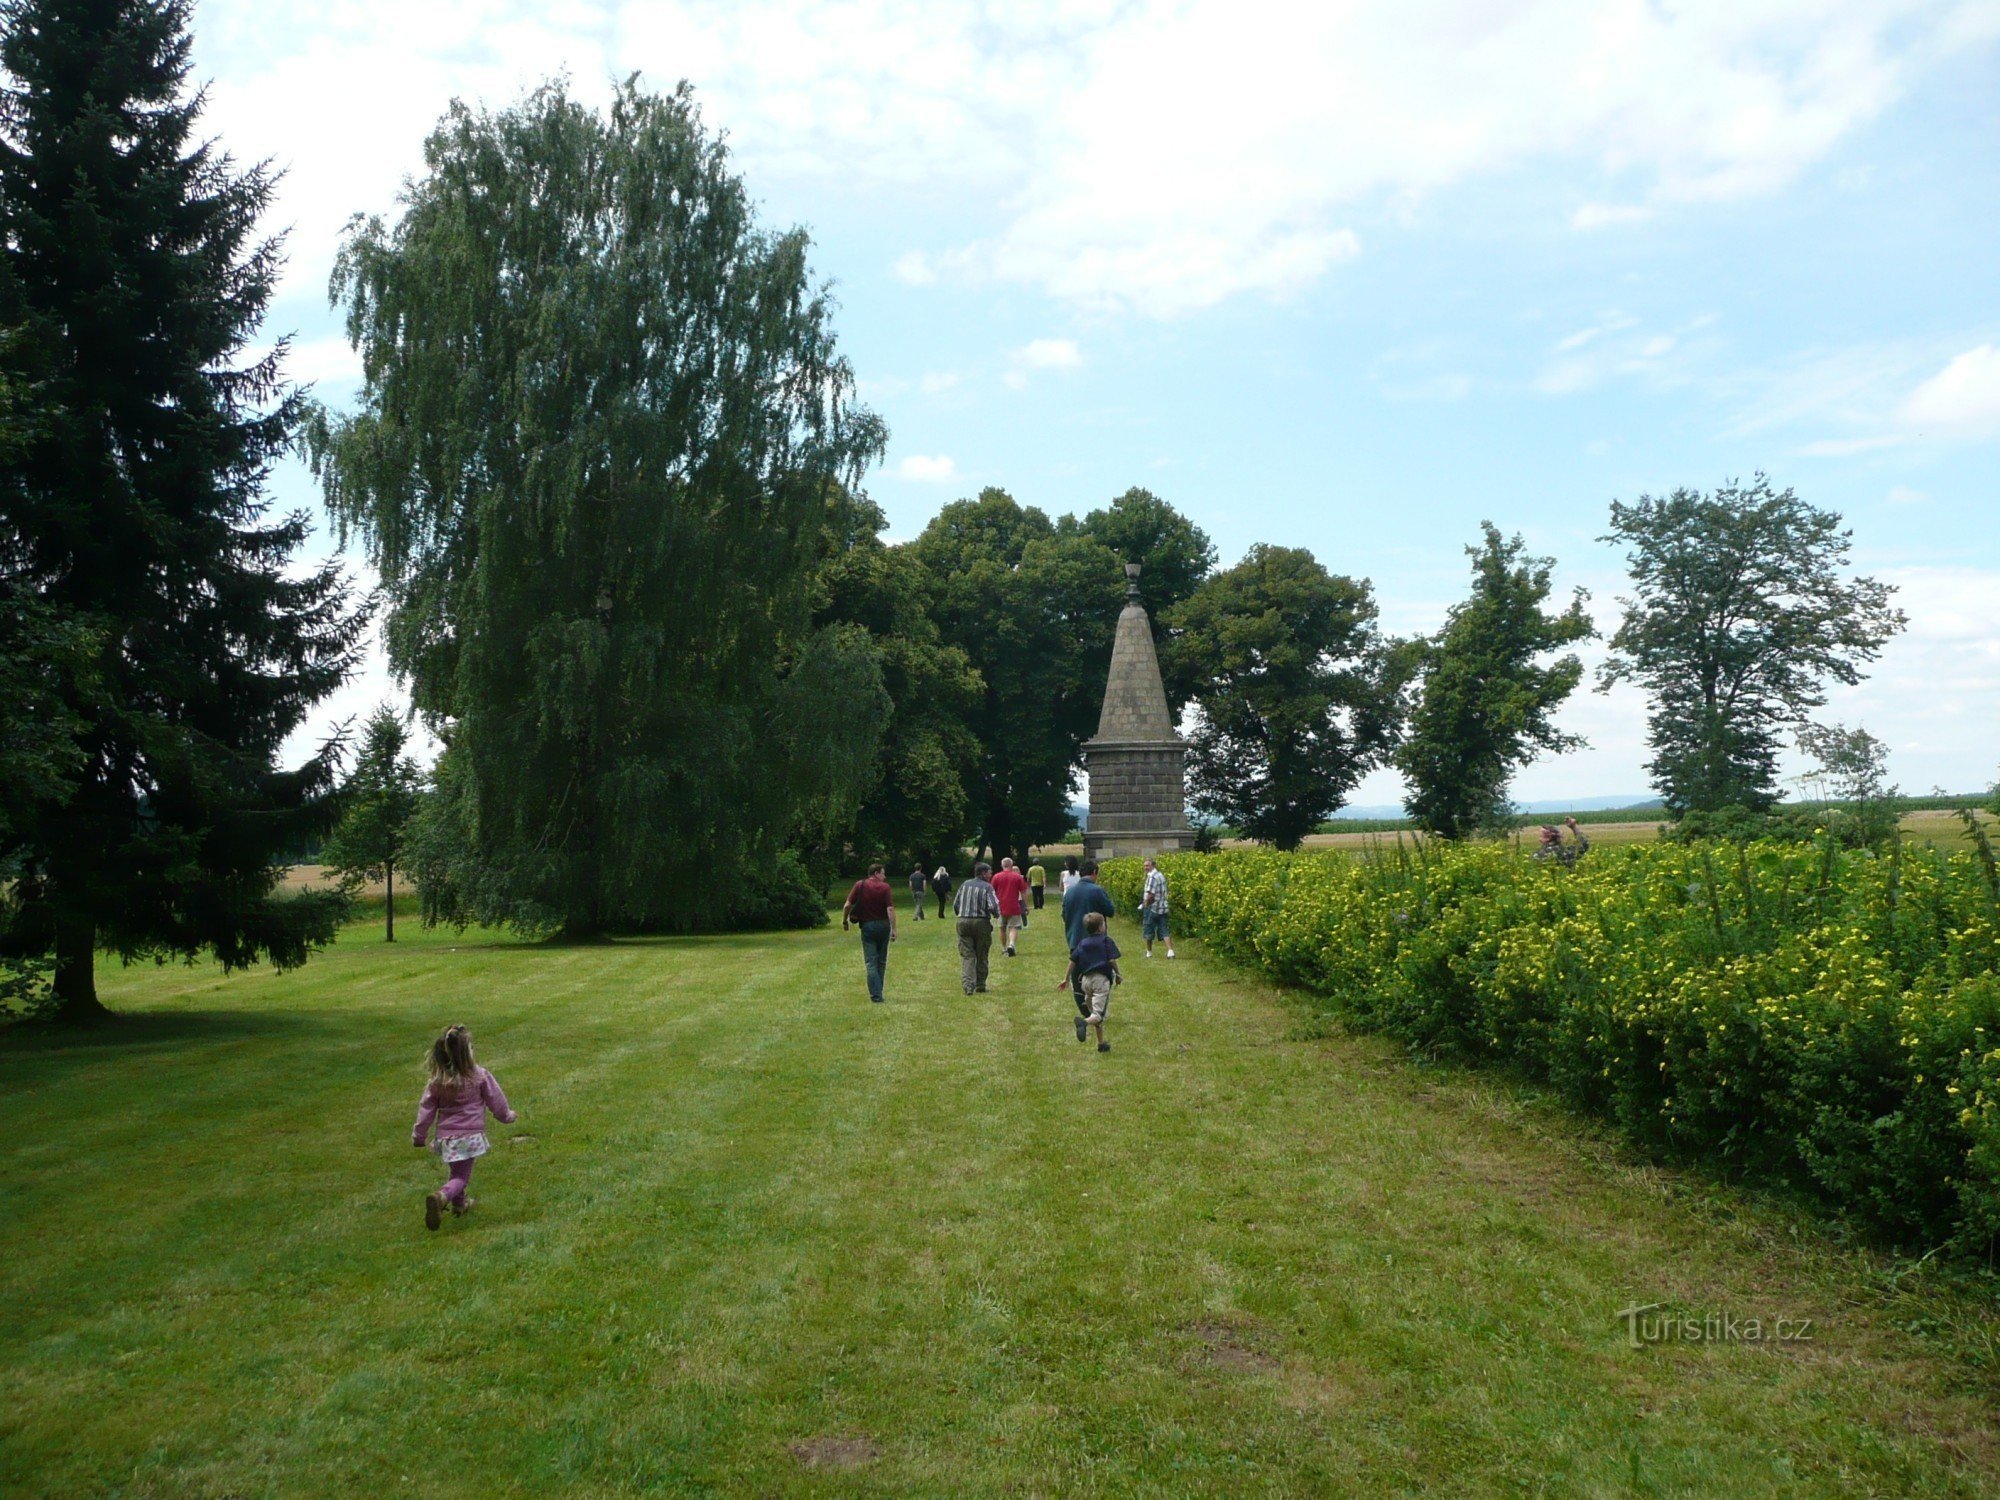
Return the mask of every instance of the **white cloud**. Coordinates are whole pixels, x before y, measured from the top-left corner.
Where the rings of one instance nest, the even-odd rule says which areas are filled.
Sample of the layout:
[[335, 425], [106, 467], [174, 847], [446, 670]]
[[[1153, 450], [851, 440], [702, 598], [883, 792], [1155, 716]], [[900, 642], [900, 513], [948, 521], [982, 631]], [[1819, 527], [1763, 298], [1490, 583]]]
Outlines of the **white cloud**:
[[291, 347], [284, 367], [288, 378], [301, 383], [314, 383], [323, 389], [328, 386], [359, 383], [363, 374], [359, 356], [343, 334], [296, 342]]
[[1463, 399], [1471, 393], [1474, 384], [1470, 376], [1460, 373], [1442, 373], [1426, 379], [1382, 386], [1383, 394], [1391, 400], [1422, 402], [1449, 402]]
[[356, 210], [389, 210], [400, 178], [421, 168], [421, 140], [453, 96], [500, 105], [543, 76], [565, 69], [587, 97], [635, 68], [660, 86], [686, 75], [755, 184], [798, 180], [905, 191], [979, 208], [961, 245], [904, 255], [895, 273], [919, 285], [948, 274], [1023, 282], [1083, 306], [1172, 316], [1243, 294], [1293, 294], [1361, 252], [1357, 223], [1407, 210], [1455, 184], [1538, 166], [1574, 183], [1579, 229], [1633, 222], [1666, 206], [1751, 197], [1783, 186], [1909, 90], [1927, 68], [2000, 32], [2000, 8], [1981, 0], [1781, 0], [1653, 5], [1634, 0], [1439, 0], [1420, 6], [1327, 5], [1258, 12], [1226, 0], [1030, 0], [1003, 7], [966, 0], [746, 0], [733, 4], [614, 0], [551, 9], [537, 0], [291, 0], [279, 28], [262, 0], [208, 0], [199, 13], [197, 71], [215, 80], [208, 123], [241, 159], [268, 157], [289, 168], [277, 217], [294, 224], [292, 290], [323, 288], [340, 225]]
[[906, 480], [928, 483], [947, 483], [959, 476], [954, 460], [948, 456], [908, 455], [900, 461], [897, 471], [898, 477]]
[[1573, 228], [1586, 231], [1611, 226], [1645, 222], [1655, 217], [1656, 209], [1645, 205], [1631, 204], [1585, 204], [1573, 212], [1571, 223]]
[[1904, 485], [1895, 485], [1888, 491], [1886, 498], [1888, 504], [1900, 506], [1913, 505], [1925, 501], [1928, 497], [1925, 493]]
[[1019, 364], [1031, 369], [1062, 369], [1079, 367], [1083, 362], [1081, 350], [1074, 340], [1063, 338], [1043, 338], [1032, 341], [1017, 352], [1015, 358]]
[[1975, 438], [2000, 433], [2000, 349], [1988, 342], [1956, 356], [1937, 374], [1921, 383], [1904, 402], [1900, 414], [1905, 424], [1922, 432], [1948, 436]]
[[1745, 410], [1728, 432], [1735, 436], [1791, 427], [1848, 429], [1843, 435], [1811, 439], [1797, 449], [1803, 456], [1838, 458], [1925, 441], [1974, 442], [2000, 437], [2000, 348], [1988, 341], [1952, 356], [1950, 342], [1908, 340], [1808, 352], [1774, 367], [1737, 376], [1730, 384], [1748, 396]]
[[1688, 378], [1679, 364], [1667, 358], [1680, 348], [1683, 335], [1704, 325], [1709, 319], [1698, 319], [1684, 326], [1680, 333], [1646, 333], [1636, 317], [1613, 310], [1602, 315], [1596, 324], [1574, 331], [1554, 344], [1555, 357], [1534, 380], [1535, 389], [1546, 395], [1570, 395], [1593, 389], [1614, 377], [1644, 377], [1657, 382], [1681, 382]]
[[927, 286], [935, 284], [939, 279], [937, 270], [929, 257], [921, 251], [910, 251], [899, 258], [894, 264], [893, 271], [897, 278], [905, 284], [913, 286]]
[[919, 382], [919, 388], [925, 395], [940, 395], [953, 389], [961, 383], [962, 377], [958, 372], [948, 371], [937, 371], [924, 373]]

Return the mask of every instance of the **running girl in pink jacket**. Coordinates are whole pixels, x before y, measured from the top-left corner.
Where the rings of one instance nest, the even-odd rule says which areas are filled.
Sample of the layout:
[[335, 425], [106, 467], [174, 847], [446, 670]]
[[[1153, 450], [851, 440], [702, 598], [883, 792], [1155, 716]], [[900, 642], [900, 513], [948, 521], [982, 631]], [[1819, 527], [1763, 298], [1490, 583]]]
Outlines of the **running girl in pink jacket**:
[[518, 1118], [492, 1074], [476, 1063], [469, 1031], [460, 1024], [447, 1028], [432, 1045], [429, 1055], [429, 1081], [422, 1095], [413, 1133], [413, 1145], [422, 1149], [435, 1123], [436, 1137], [430, 1146], [450, 1168], [447, 1182], [425, 1198], [425, 1227], [435, 1232], [447, 1205], [456, 1216], [475, 1206], [466, 1192], [475, 1160], [491, 1149], [483, 1128], [488, 1110], [502, 1123], [511, 1124]]

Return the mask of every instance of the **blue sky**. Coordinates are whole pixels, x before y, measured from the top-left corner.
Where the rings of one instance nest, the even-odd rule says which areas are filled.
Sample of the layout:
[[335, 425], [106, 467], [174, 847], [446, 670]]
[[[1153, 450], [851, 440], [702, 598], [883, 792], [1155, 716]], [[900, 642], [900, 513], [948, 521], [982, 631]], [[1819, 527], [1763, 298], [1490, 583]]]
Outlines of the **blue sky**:
[[[915, 4], [876, 0], [710, 5], [292, 0], [284, 8], [211, 0], [197, 11], [197, 68], [212, 84], [209, 123], [239, 158], [269, 156], [289, 171], [276, 221], [291, 226], [290, 265], [271, 327], [297, 334], [296, 372], [337, 405], [352, 393], [353, 365], [323, 292], [340, 226], [354, 211], [386, 212], [451, 96], [502, 103], [559, 68], [587, 95], [634, 69], [661, 87], [689, 77], [771, 221], [812, 226], [817, 272], [837, 283], [842, 343], [893, 442], [870, 488], [906, 537], [947, 501], [995, 483], [1052, 512], [1095, 507], [1134, 483], [1152, 488], [1206, 526], [1228, 562], [1259, 540], [1310, 547], [1329, 567], [1373, 579], [1390, 628], [1433, 629], [1466, 579], [1463, 551], [1483, 518], [1522, 532], [1613, 620], [1619, 559], [1598, 542], [1609, 500], [1764, 471], [1852, 524], [1858, 562], [1897, 584], [1912, 624], [1861, 689], [1839, 692], [1822, 717], [1864, 722], [1894, 747], [1893, 774], [1910, 790], [1990, 782], [2000, 750], [2000, 0], [1648, 4], [1470, 0], [1284, 8], [1215, 3]], [[1592, 748], [1529, 768], [1516, 785], [1524, 799], [1644, 791], [1642, 699], [1581, 693], [1565, 716]], [[377, 661], [314, 728], [393, 691]], [[1395, 801], [1396, 778], [1379, 773], [1354, 800]], [[291, 471], [281, 493], [312, 504], [310, 479]]]

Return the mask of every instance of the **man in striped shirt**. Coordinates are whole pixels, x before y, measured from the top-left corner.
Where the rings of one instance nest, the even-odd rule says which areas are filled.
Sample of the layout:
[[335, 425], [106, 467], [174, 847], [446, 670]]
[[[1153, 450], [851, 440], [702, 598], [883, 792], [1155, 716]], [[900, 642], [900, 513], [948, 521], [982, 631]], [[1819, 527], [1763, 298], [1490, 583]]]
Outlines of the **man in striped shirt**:
[[990, 880], [991, 865], [981, 861], [975, 867], [973, 876], [958, 887], [954, 899], [963, 989], [966, 995], [986, 992], [994, 921], [1001, 915], [998, 899]]
[[1166, 957], [1171, 960], [1175, 955], [1169, 928], [1169, 903], [1166, 877], [1152, 858], [1144, 860], [1145, 871], [1141, 905], [1141, 920], [1145, 957], [1151, 959], [1154, 941], [1159, 940], [1165, 943]]

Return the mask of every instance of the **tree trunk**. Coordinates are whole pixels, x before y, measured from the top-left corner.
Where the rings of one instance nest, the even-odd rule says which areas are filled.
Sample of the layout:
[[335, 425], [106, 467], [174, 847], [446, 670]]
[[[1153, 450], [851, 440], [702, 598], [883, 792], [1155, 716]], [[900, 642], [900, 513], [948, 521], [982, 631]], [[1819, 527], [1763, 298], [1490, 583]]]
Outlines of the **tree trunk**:
[[108, 1019], [110, 1014], [97, 999], [94, 983], [95, 927], [89, 918], [61, 917], [56, 922], [56, 961], [53, 987], [57, 1002], [56, 1019], [64, 1024], [91, 1025]]
[[386, 898], [386, 930], [385, 941], [391, 943], [395, 942], [394, 925], [394, 875], [393, 864], [385, 864]]

